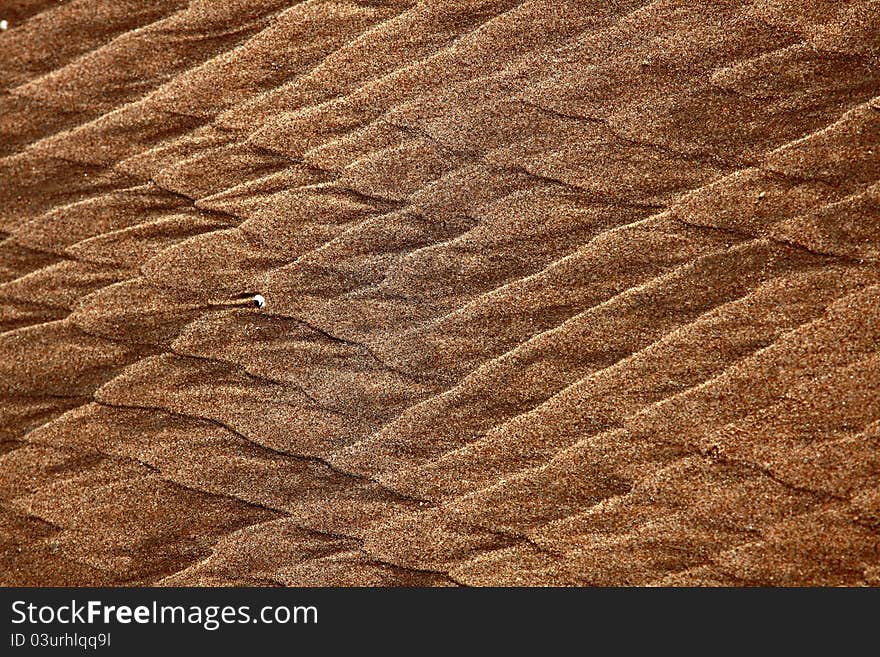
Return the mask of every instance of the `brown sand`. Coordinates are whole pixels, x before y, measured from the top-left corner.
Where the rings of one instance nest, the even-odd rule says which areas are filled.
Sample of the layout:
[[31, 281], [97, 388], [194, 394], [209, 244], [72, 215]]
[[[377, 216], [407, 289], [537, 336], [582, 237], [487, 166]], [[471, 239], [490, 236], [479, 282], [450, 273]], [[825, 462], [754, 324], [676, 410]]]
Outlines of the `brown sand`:
[[[880, 585], [880, 5], [872, 0], [639, 1], [331, 0], [0, 0], [0, 54], [0, 514], [0, 584], [563, 585]], [[247, 303], [256, 292], [266, 297], [263, 309]]]

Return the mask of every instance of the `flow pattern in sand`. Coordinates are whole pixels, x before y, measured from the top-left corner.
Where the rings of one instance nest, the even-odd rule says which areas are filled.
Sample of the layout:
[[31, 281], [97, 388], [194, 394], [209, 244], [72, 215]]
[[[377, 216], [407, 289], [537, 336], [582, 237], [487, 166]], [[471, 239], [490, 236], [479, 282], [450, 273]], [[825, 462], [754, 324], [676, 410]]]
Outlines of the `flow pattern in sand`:
[[565, 585], [880, 584], [880, 4], [874, 0], [639, 1], [337, 0], [2, 0], [0, 42], [0, 520], [2, 584]]

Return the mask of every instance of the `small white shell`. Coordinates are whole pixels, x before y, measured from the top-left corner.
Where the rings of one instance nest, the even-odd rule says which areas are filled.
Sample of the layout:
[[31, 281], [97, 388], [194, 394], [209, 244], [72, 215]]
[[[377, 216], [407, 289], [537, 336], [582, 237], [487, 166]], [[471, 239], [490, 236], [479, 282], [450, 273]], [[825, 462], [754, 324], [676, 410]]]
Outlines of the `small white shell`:
[[7, 20], [0, 20], [0, 31], [4, 31], [8, 29], [8, 24]]
[[257, 308], [263, 308], [265, 305], [265, 298], [259, 294], [255, 294], [252, 298], [253, 302]]

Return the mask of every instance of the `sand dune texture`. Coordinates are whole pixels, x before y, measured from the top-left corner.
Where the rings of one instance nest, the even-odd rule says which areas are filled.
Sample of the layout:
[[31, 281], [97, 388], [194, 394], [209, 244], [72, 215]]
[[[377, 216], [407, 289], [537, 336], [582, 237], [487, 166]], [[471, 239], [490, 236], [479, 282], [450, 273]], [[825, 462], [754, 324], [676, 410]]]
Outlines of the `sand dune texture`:
[[0, 0], [0, 239], [0, 534], [4, 585], [880, 585], [880, 3], [875, 0], [523, 0]]

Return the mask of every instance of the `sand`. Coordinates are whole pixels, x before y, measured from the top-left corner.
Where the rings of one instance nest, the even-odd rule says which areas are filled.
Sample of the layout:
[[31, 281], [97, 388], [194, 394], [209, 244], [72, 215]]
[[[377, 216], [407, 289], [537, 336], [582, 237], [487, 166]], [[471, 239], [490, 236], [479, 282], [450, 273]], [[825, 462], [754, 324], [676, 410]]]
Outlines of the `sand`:
[[880, 10], [873, 0], [638, 1], [240, 0], [4, 0], [0, 7], [0, 256], [0, 585], [880, 585]]

